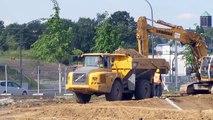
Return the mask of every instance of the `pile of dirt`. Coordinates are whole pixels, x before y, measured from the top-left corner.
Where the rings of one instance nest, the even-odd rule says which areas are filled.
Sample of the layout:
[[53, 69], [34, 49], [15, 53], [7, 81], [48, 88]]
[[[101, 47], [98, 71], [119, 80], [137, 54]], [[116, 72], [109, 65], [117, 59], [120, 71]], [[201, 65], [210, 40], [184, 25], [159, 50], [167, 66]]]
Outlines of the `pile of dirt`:
[[126, 54], [134, 58], [144, 58], [144, 56], [140, 54], [134, 49], [130, 49], [118, 48], [118, 49], [113, 52], [115, 53], [122, 54]]
[[199, 120], [204, 119], [213, 120], [213, 95], [193, 95], [195, 96], [175, 97], [169, 97], [173, 102], [183, 110], [179, 110], [175, 107], [168, 103], [165, 99], [153, 98], [141, 100], [119, 101], [111, 102], [107, 101], [103, 98], [99, 98], [97, 99], [93, 98], [88, 104], [79, 104], [74, 101], [74, 99], [67, 100], [63, 99], [57, 100], [51, 100], [39, 99], [35, 100], [29, 99], [23, 99], [20, 103], [20, 100], [14, 104], [0, 109], [0, 119], [28, 120], [35, 120], [39, 119], [46, 120], [51, 120], [55, 119], [66, 120], [74, 119], [81, 120], [89, 119], [102, 120], [133, 120], [144, 119], [153, 120], [157, 119], [188, 120], [194, 119], [195, 120]]

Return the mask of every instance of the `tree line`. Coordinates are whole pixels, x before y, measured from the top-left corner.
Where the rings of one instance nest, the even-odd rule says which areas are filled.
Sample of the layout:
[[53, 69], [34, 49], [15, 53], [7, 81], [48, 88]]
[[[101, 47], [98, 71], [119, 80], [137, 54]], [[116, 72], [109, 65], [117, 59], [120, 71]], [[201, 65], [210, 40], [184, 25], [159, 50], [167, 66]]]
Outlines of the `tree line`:
[[[54, 13], [49, 17], [51, 18], [34, 20], [23, 24], [13, 23], [6, 26], [4, 25], [4, 21], [0, 21], [0, 51], [18, 50], [20, 46], [25, 50], [30, 50], [36, 58], [49, 61], [57, 61], [62, 63], [65, 61], [70, 61], [70, 55], [78, 55], [83, 53], [94, 52], [112, 52], [116, 49], [120, 47], [125, 48], [132, 48], [137, 49], [136, 30], [136, 23], [134, 18], [126, 11], [117, 11], [110, 15], [106, 12], [97, 14], [96, 18], [93, 19], [89, 18], [85, 18], [81, 17], [77, 22], [67, 19], [62, 19], [59, 17], [60, 13], [60, 9], [58, 4], [56, 0], [52, 0], [54, 7], [53, 6]], [[212, 28], [205, 31], [198, 26], [196, 29], [200, 33], [205, 33], [206, 40], [208, 47], [212, 47], [213, 32]], [[165, 43], [168, 41], [164, 38], [158, 37], [154, 37], [154, 45], [157, 45], [159, 43]], [[150, 46], [151, 49], [151, 43]]]
[[[70, 54], [78, 54], [74, 51], [84, 52], [82, 53], [89, 52], [110, 52], [114, 51], [117, 47], [128, 47], [135, 48], [137, 43], [136, 36], [135, 38], [136, 30], [136, 23], [133, 17], [130, 16], [128, 12], [124, 11], [118, 11], [110, 15], [106, 12], [102, 14], [98, 13], [96, 18], [93, 19], [89, 18], [80, 18], [77, 22], [67, 19], [60, 19], [60, 28], [55, 28], [56, 31], [61, 30], [66, 30], [70, 29], [72, 33], [68, 39], [68, 41], [72, 43], [68, 47], [68, 49], [75, 49]], [[47, 27], [51, 25], [46, 21], [38, 20], [34, 20], [27, 23], [22, 24], [14, 23], [5, 26], [3, 21], [0, 22], [0, 48], [2, 51], [15, 50], [19, 49], [21, 44], [24, 50], [29, 50], [33, 48], [33, 44], [43, 35], [52, 32], [52, 28]]]

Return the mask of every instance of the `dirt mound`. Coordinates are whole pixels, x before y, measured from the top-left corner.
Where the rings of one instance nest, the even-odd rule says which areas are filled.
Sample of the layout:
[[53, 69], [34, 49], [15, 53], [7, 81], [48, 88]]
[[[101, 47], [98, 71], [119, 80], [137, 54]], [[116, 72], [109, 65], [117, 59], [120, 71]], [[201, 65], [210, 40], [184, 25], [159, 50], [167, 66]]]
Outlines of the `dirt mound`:
[[134, 58], [144, 58], [144, 56], [140, 54], [135, 50], [134, 49], [130, 49], [118, 48], [118, 49], [114, 51], [114, 53], [125, 54], [129, 55]]
[[57, 100], [35, 99], [37, 100], [27, 99], [19, 100], [18, 103], [16, 99], [16, 103], [2, 108], [0, 107], [0, 119], [30, 120], [35, 120], [39, 119], [46, 120], [69, 120], [73, 119], [82, 120], [88, 119], [97, 120], [137, 120], [141, 118], [148, 120], [165, 119], [180, 120], [178, 119], [185, 120], [192, 120], [190, 119], [199, 120], [204, 119], [213, 120], [213, 95], [194, 95], [196, 96], [174, 97], [169, 97], [173, 102], [183, 110], [179, 110], [175, 107], [168, 103], [165, 99], [153, 98], [141, 100], [119, 101], [111, 102], [105, 101], [105, 98], [93, 98], [90, 103], [86, 104], [79, 104], [75, 102], [73, 98], [68, 100], [64, 99]]

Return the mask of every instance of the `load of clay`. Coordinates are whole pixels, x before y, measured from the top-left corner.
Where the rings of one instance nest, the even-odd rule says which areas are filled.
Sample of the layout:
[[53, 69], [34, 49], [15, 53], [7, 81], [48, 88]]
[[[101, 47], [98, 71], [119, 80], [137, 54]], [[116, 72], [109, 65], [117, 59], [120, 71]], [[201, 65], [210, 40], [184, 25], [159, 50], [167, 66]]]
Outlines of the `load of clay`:
[[118, 49], [114, 51], [114, 53], [121, 54], [125, 54], [129, 55], [133, 58], [143, 58], [144, 56], [139, 54], [135, 49], [130, 49], [118, 48]]

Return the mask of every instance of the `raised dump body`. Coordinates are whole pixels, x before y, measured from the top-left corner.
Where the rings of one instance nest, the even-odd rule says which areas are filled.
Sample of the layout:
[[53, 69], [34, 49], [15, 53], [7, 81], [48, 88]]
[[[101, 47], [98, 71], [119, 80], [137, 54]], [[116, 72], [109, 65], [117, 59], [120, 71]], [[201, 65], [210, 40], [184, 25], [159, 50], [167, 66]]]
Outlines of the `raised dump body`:
[[153, 77], [154, 73], [157, 68], [161, 69], [162, 74], [166, 74], [169, 69], [169, 64], [163, 59], [152, 59], [140, 57], [134, 58], [128, 54], [112, 53], [114, 54], [104, 53], [91, 53], [87, 54], [83, 54], [82, 56], [84, 59], [84, 63], [83, 67], [79, 68], [74, 71], [69, 73], [68, 78], [68, 82], [65, 89], [75, 92], [76, 97], [76, 101], [80, 103], [86, 103], [90, 101], [91, 95], [95, 94], [96, 95], [100, 95], [105, 94], [107, 100], [111, 101], [118, 100], [127, 99], [132, 99], [133, 95], [135, 96], [135, 99], [140, 99], [149, 98], [153, 96]]

